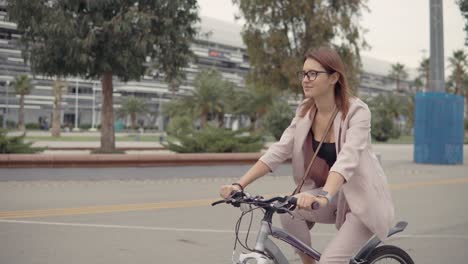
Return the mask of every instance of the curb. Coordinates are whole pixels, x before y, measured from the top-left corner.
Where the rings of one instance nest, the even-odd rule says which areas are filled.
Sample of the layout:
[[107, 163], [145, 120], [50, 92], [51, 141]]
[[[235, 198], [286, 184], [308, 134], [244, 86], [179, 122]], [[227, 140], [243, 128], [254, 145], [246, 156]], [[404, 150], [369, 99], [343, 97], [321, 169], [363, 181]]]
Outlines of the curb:
[[0, 168], [62, 168], [85, 167], [144, 167], [167, 166], [182, 166], [205, 165], [222, 165], [245, 164], [253, 164], [264, 154], [260, 153], [202, 153], [200, 154], [83, 154], [71, 154], [67, 155], [51, 154], [8, 154], [0, 155]]
[[[46, 150], [55, 151], [88, 151], [99, 150], [99, 147], [46, 147]], [[167, 150], [167, 148], [161, 147], [115, 147], [116, 151], [158, 151]]]

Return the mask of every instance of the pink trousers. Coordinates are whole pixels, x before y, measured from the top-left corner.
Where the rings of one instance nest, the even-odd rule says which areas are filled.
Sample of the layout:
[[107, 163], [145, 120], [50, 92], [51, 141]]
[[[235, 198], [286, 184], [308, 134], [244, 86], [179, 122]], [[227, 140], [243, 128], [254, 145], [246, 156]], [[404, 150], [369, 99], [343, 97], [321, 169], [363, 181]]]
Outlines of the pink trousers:
[[[346, 214], [346, 220], [330, 243], [328, 244], [321, 257], [319, 264], [348, 264], [350, 260], [367, 241], [371, 238], [373, 234], [351, 211]], [[294, 212], [294, 218], [287, 214], [281, 214], [280, 217], [283, 228], [290, 234], [295, 236], [307, 245], [311, 246], [311, 234], [306, 221], [318, 223], [334, 224], [336, 217], [335, 213], [336, 209], [336, 199], [332, 199], [331, 203], [327, 207], [316, 210], [308, 210], [296, 209]], [[313, 194], [319, 191], [319, 189], [308, 191]]]

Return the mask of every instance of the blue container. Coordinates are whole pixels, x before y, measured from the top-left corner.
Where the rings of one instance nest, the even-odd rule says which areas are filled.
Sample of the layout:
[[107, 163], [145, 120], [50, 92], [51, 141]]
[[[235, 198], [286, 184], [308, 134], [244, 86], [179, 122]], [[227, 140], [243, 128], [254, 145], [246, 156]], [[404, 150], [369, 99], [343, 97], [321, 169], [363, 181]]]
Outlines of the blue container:
[[463, 159], [464, 123], [463, 117], [464, 109], [463, 97], [452, 94], [437, 92], [417, 92], [415, 102], [415, 126], [414, 149], [414, 161], [417, 163], [442, 164], [463, 164]]
[[115, 132], [122, 132], [124, 128], [124, 123], [122, 121], [118, 120], [114, 122], [114, 128]]

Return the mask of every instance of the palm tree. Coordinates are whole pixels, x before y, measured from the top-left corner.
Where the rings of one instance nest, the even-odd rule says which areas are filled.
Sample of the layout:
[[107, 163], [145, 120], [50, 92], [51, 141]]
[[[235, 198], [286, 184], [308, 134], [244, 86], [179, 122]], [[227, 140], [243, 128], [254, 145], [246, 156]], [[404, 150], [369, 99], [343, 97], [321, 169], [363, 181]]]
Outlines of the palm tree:
[[413, 86], [416, 90], [417, 93], [420, 89], [420, 88], [424, 86], [424, 84], [420, 77], [418, 77], [414, 79], [412, 83], [412, 88]]
[[462, 80], [463, 94], [465, 99], [465, 116], [468, 117], [468, 107], [466, 107], [467, 104], [468, 106], [468, 72], [465, 72], [463, 76], [462, 75]]
[[194, 109], [193, 102], [190, 97], [179, 97], [181, 98], [174, 99], [167, 102], [162, 105], [162, 114], [171, 118], [178, 116], [187, 116], [193, 119], [196, 115], [193, 111]]
[[138, 114], [142, 114], [148, 112], [148, 107], [146, 101], [142, 99], [135, 97], [128, 97], [124, 99], [124, 100], [121, 107], [118, 111], [119, 115], [124, 116], [128, 116], [129, 114], [131, 121], [131, 127], [133, 130], [136, 129], [137, 123], [136, 125], [137, 116]]
[[407, 96], [391, 94], [383, 95], [385, 94], [381, 94], [368, 100], [368, 104], [373, 116], [372, 121], [372, 132], [374, 137], [389, 137], [398, 138], [403, 128], [396, 125], [399, 124], [400, 117], [404, 116], [406, 118], [408, 127], [412, 127], [414, 120], [414, 95]]
[[239, 93], [237, 97], [234, 101], [234, 113], [238, 115], [247, 115], [250, 119], [250, 131], [254, 131], [258, 126], [257, 121], [267, 113], [269, 108], [273, 103], [274, 94], [271, 90], [251, 87], [252, 86], [248, 86], [246, 90]]
[[450, 79], [453, 81], [455, 90], [454, 92], [457, 96], [461, 91], [462, 89], [462, 85], [463, 77], [466, 72], [466, 67], [468, 67], [467, 53], [466, 55], [463, 50], [456, 50], [455, 52], [454, 50], [452, 57], [449, 58], [449, 67], [453, 69]]
[[[465, 33], [468, 33], [468, 0], [458, 0], [457, 3], [461, 12], [465, 19], [465, 28], [464, 26]], [[468, 46], [468, 35], [466, 35], [465, 38], [465, 46]]]
[[401, 80], [404, 80], [408, 78], [408, 74], [406, 70], [404, 65], [397, 62], [396, 64], [391, 65], [391, 69], [388, 76], [396, 81], [396, 90], [399, 94], [400, 90], [400, 84]]
[[24, 105], [25, 95], [29, 94], [34, 87], [33, 88], [32, 80], [26, 75], [18, 75], [10, 85], [13, 86], [16, 94], [20, 95], [20, 105], [18, 121], [18, 129], [24, 132], [25, 131], [24, 116]]
[[427, 91], [429, 87], [428, 88], [429, 82], [429, 72], [430, 62], [429, 58], [423, 58], [423, 59], [420, 63], [420, 64], [418, 68], [419, 76], [418, 78], [420, 78], [424, 80], [425, 82], [425, 91]]
[[[191, 104], [194, 108], [194, 112], [199, 114], [200, 120], [200, 124], [201, 128], [205, 127], [207, 123], [209, 115], [217, 116], [219, 120], [224, 117], [224, 113], [226, 108], [226, 99], [227, 90], [232, 84], [223, 80], [220, 73], [215, 70], [204, 70], [196, 78], [194, 84], [195, 89], [193, 91], [191, 97]], [[221, 121], [219, 125], [221, 125]]]
[[53, 89], [52, 92], [54, 97], [53, 108], [53, 115], [52, 120], [51, 135], [54, 137], [60, 137], [61, 125], [61, 110], [62, 95], [63, 91], [67, 88], [67, 83], [58, 79], [54, 81]]

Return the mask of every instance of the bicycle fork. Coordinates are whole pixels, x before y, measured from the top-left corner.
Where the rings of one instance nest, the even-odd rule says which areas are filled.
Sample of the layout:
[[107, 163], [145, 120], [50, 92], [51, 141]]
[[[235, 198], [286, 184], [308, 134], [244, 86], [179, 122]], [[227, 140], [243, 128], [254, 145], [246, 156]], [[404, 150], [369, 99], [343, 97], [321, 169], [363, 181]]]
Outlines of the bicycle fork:
[[255, 260], [257, 264], [276, 264], [274, 263], [283, 264], [288, 264], [286, 259], [280, 250], [268, 237], [268, 236], [272, 235], [271, 230], [275, 227], [271, 227], [269, 221], [262, 221], [260, 229], [258, 233], [256, 243], [254, 248], [255, 252], [244, 253], [240, 254], [238, 261], [235, 261], [233, 254], [233, 263], [238, 264], [247, 264], [251, 260]]

